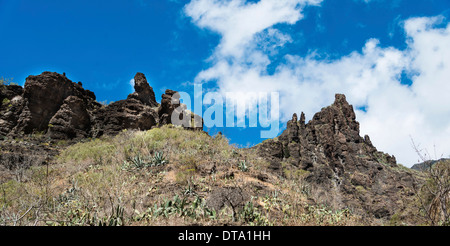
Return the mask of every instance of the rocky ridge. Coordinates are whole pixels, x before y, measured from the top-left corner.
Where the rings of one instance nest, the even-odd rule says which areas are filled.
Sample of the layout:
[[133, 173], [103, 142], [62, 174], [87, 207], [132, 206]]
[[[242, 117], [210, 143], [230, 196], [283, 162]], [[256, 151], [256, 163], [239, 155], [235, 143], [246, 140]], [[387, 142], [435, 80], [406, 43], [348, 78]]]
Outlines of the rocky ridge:
[[414, 181], [409, 170], [398, 165], [394, 156], [378, 151], [373, 145], [368, 135], [363, 138], [359, 135], [359, 126], [352, 106], [347, 101], [345, 95], [337, 94], [334, 103], [315, 114], [310, 122], [305, 123], [305, 116], [302, 112], [299, 118], [296, 113], [287, 124], [287, 129], [277, 138], [266, 141], [255, 147], [260, 155], [270, 161], [270, 169], [288, 178], [298, 175], [305, 175], [311, 189], [316, 189], [316, 202], [325, 203], [338, 209], [346, 207], [366, 212], [378, 218], [389, 218], [405, 209], [404, 199], [412, 199], [414, 192]]
[[[52, 72], [44, 72], [40, 75], [27, 77], [24, 88], [15, 85], [3, 86], [0, 94], [0, 98], [3, 103], [0, 109], [0, 136], [15, 136], [40, 132], [53, 139], [71, 139], [93, 137], [98, 137], [105, 134], [115, 134], [125, 129], [134, 129], [145, 130], [171, 123], [167, 116], [179, 105], [172, 105], [172, 97], [177, 91], [168, 90], [162, 97], [161, 105], [156, 101], [155, 94], [152, 87], [148, 83], [144, 74], [138, 72], [134, 78], [135, 84], [135, 91], [124, 100], [118, 101], [105, 106], [96, 101], [96, 97], [94, 93], [83, 88], [81, 82], [75, 83], [68, 79], [65, 75]], [[202, 130], [202, 125], [194, 129]]]

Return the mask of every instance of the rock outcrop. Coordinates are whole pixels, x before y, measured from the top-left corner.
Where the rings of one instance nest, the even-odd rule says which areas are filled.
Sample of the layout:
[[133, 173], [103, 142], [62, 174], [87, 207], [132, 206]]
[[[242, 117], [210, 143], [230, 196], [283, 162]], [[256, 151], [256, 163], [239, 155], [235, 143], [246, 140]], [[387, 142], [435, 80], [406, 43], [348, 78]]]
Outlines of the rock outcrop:
[[63, 102], [63, 103], [57, 112], [53, 116], [50, 120], [48, 126], [48, 134], [51, 138], [55, 139], [78, 138], [85, 138], [90, 136], [91, 118], [88, 111], [88, 104], [83, 100], [76, 96], [68, 96]]
[[[180, 103], [179, 96], [178, 92], [169, 89], [164, 92], [166, 93], [162, 95], [161, 104], [157, 110], [161, 125], [171, 124], [184, 126], [186, 129], [199, 130], [201, 131], [203, 128], [203, 119], [199, 116], [193, 113], [187, 109], [186, 105]], [[171, 121], [174, 116], [177, 122]]]
[[128, 98], [128, 99], [115, 102], [105, 107], [100, 108], [94, 115], [94, 122], [92, 132], [93, 137], [96, 137], [104, 135], [113, 135], [125, 129], [129, 129], [148, 130], [158, 125], [159, 119], [155, 109], [133, 98]]
[[162, 125], [163, 124], [170, 124], [171, 122], [171, 116], [173, 112], [174, 112], [176, 108], [180, 107], [180, 103], [177, 99], [172, 97], [178, 92], [169, 89], [165, 91], [165, 94], [163, 94], [161, 100], [161, 104], [158, 109], [158, 114], [161, 120]]
[[23, 87], [16, 85], [10, 85], [8, 86], [4, 85], [0, 85], [0, 141], [2, 136], [6, 136], [11, 130], [16, 125], [18, 120], [18, 116], [17, 112], [23, 108], [24, 101], [22, 96], [23, 94]]
[[[75, 83], [69, 80], [65, 75], [52, 72], [44, 72], [40, 75], [27, 77], [24, 87], [9, 85], [2, 85], [0, 96], [2, 103], [0, 110], [0, 136], [16, 136], [34, 133], [43, 133], [51, 139], [76, 139], [90, 137], [98, 137], [105, 134], [113, 135], [125, 129], [135, 129], [146, 130], [166, 124], [172, 123], [170, 117], [174, 110], [181, 110], [182, 115], [199, 118], [186, 110], [180, 102], [172, 104], [172, 97], [177, 92], [169, 90], [162, 96], [161, 106], [156, 100], [154, 91], [147, 81], [145, 75], [141, 73], [137, 73], [134, 79], [134, 85], [135, 91], [124, 100], [118, 101], [105, 106], [97, 102], [95, 94], [89, 90], [83, 89], [81, 82]], [[201, 120], [199, 125], [191, 129], [200, 130], [204, 128]]]
[[395, 157], [378, 151], [372, 144], [368, 135], [363, 138], [359, 135], [359, 126], [353, 108], [346, 100], [345, 95], [337, 94], [334, 103], [315, 114], [311, 121], [305, 124], [305, 116], [302, 112], [299, 120], [296, 113], [287, 124], [287, 128], [278, 138], [266, 141], [256, 147], [260, 155], [265, 158], [271, 163], [269, 168], [276, 172], [289, 178], [295, 178], [294, 173], [301, 173], [306, 176], [306, 180], [316, 191], [315, 200], [326, 203], [336, 208], [350, 207], [357, 210], [368, 211], [377, 218], [387, 218], [393, 215], [402, 208], [402, 194], [407, 197], [413, 194], [413, 180], [409, 174], [403, 171], [396, 163]]
[[[54, 121], [55, 124], [61, 123], [61, 117], [65, 116], [72, 117], [77, 117], [78, 111], [70, 114], [58, 111], [66, 111], [72, 109], [79, 110], [74, 104], [74, 100], [78, 100], [78, 107], [81, 102], [85, 105], [82, 110], [86, 110], [90, 107], [92, 111], [100, 104], [96, 103], [94, 93], [88, 90], [83, 89], [81, 85], [73, 82], [63, 75], [57, 73], [45, 72], [37, 76], [29, 76], [26, 80], [22, 93], [18, 94], [12, 99], [11, 106], [6, 108], [2, 107], [2, 122], [0, 122], [0, 135], [29, 134], [35, 132], [47, 132], [50, 122], [55, 115], [57, 116]], [[68, 119], [63, 119], [68, 123], [77, 123], [78, 120]], [[63, 125], [63, 127], [76, 127], [78, 126]], [[7, 90], [11, 90], [10, 86], [6, 86]], [[4, 118], [7, 114], [7, 119]], [[78, 116], [83, 118], [83, 115]], [[72, 98], [69, 100], [65, 99]], [[20, 92], [20, 90], [15, 91]]]
[[135, 99], [139, 100], [142, 104], [147, 105], [151, 107], [156, 107], [159, 105], [156, 101], [155, 94], [152, 87], [149, 84], [144, 74], [142, 73], [137, 73], [134, 78], [134, 86], [135, 92], [129, 95], [127, 99]]
[[22, 113], [19, 117], [19, 120], [15, 130], [17, 132], [22, 132], [26, 134], [36, 131], [46, 131], [51, 119], [60, 109], [67, 97], [73, 96], [85, 101], [95, 101], [95, 96], [93, 92], [84, 89], [78, 84], [71, 82], [66, 76], [55, 73], [45, 72], [37, 76], [30, 76], [26, 79], [23, 96], [25, 103]]

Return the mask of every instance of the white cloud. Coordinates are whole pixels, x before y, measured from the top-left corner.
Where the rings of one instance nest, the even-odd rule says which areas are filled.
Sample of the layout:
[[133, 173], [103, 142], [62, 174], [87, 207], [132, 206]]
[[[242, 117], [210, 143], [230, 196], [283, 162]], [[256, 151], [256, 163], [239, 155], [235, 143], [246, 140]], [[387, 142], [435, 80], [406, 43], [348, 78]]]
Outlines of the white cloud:
[[[293, 24], [302, 19], [302, 9], [308, 5], [318, 5], [322, 1], [278, 1], [262, 0], [257, 3], [247, 3], [242, 0], [218, 1], [193, 0], [186, 7], [185, 11], [199, 27], [206, 28], [219, 33], [223, 38], [211, 57], [212, 66], [198, 74], [196, 82], [216, 81], [219, 92], [269, 92], [276, 91], [280, 93], [280, 105], [282, 121], [288, 120], [294, 112], [304, 111], [309, 119], [323, 107], [332, 103], [335, 93], [345, 93], [349, 102], [357, 108], [365, 107], [366, 111], [356, 110], [358, 120], [361, 124], [361, 134], [368, 134], [378, 149], [395, 155], [400, 163], [410, 166], [417, 161], [417, 156], [411, 146], [411, 137], [424, 148], [433, 154], [435, 145], [438, 158], [440, 154], [449, 155], [450, 143], [450, 48], [450, 25], [443, 27], [435, 24], [442, 24], [444, 19], [440, 17], [411, 18], [403, 23], [407, 38], [407, 47], [404, 51], [392, 47], [381, 48], [377, 39], [368, 40], [362, 49], [335, 60], [325, 60], [313, 53], [304, 58], [293, 54], [285, 56], [285, 62], [277, 67], [273, 74], [268, 74], [267, 69], [276, 48], [292, 41], [292, 37], [275, 28], [276, 23]], [[401, 85], [401, 76], [406, 73], [411, 76], [412, 86]]]
[[217, 48], [216, 55], [242, 58], [248, 45], [254, 40], [255, 35], [277, 24], [282, 23], [294, 24], [304, 16], [300, 12], [305, 5], [318, 5], [323, 0], [262, 0], [256, 3], [250, 3], [243, 0], [227, 0], [223, 1], [217, 0], [192, 0], [185, 8], [185, 13], [190, 16], [195, 24], [202, 28], [207, 28], [222, 35], [221, 43]]

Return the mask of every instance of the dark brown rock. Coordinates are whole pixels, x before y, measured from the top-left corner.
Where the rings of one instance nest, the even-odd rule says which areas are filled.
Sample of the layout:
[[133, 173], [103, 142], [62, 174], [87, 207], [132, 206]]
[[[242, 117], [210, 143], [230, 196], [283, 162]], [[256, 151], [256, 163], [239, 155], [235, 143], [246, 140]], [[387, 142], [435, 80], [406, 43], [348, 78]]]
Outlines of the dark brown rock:
[[0, 85], [0, 139], [1, 141], [1, 136], [5, 136], [9, 134], [13, 128], [17, 125], [17, 122], [19, 117], [18, 113], [23, 109], [25, 103], [22, 96], [23, 92], [23, 87], [16, 85]]
[[149, 106], [135, 99], [130, 98], [116, 102], [100, 109], [94, 113], [94, 123], [91, 131], [94, 138], [95, 137], [106, 135], [114, 135], [125, 129], [148, 130], [157, 125], [159, 120], [157, 113]]
[[48, 134], [52, 139], [63, 139], [84, 138], [89, 136], [91, 127], [90, 116], [87, 110], [87, 106], [85, 102], [78, 97], [74, 96], [70, 96], [65, 99], [63, 104], [55, 115], [51, 119], [49, 123]]
[[[172, 122], [171, 117], [176, 108], [180, 107], [179, 95], [178, 95], [174, 97], [174, 95], [178, 92], [171, 90], [167, 89], [163, 95], [161, 97], [161, 103], [158, 109], [158, 114], [161, 120], [160, 124], [172, 124]], [[183, 110], [186, 108], [182, 108]]]
[[[411, 191], [413, 182], [407, 182], [408, 173], [396, 169], [397, 165], [394, 157], [378, 151], [373, 145], [368, 135], [363, 138], [359, 135], [359, 126], [353, 108], [347, 101], [345, 95], [337, 94], [334, 103], [315, 114], [310, 122], [305, 123], [305, 115], [302, 113], [298, 122], [296, 113], [287, 124], [286, 130], [276, 139], [268, 140], [257, 146], [259, 155], [268, 160], [272, 170], [282, 174], [284, 170], [290, 170], [301, 169], [309, 171], [306, 179], [316, 191], [315, 201], [325, 203], [338, 209], [351, 206], [356, 210], [368, 211], [377, 218], [387, 218], [403, 208], [397, 203], [401, 198], [398, 192], [400, 186]], [[379, 201], [376, 206], [368, 201]]]
[[0, 137], [34, 133], [47, 133], [47, 136], [53, 139], [74, 139], [89, 137], [97, 137], [105, 134], [114, 135], [125, 129], [134, 129], [147, 130], [153, 127], [172, 123], [171, 118], [173, 111], [183, 119], [189, 123], [195, 119], [201, 123], [196, 127], [185, 127], [188, 129], [203, 130], [203, 122], [200, 117], [188, 111], [185, 106], [179, 103], [174, 96], [177, 92], [169, 89], [162, 97], [162, 102], [160, 106], [156, 101], [153, 89], [148, 83], [144, 74], [138, 72], [135, 76], [135, 92], [129, 95], [126, 99], [104, 106], [97, 102], [94, 92], [83, 89], [81, 82], [75, 83], [69, 80], [65, 75], [52, 72], [44, 72], [40, 75], [30, 76], [26, 79], [24, 88], [13, 85], [1, 85], [0, 98], [2, 102], [0, 109]]
[[298, 143], [299, 141], [299, 125], [298, 121], [297, 114], [294, 113], [294, 114], [291, 121], [288, 121], [287, 125], [288, 137], [288, 141], [290, 142], [294, 142]]
[[282, 168], [281, 162], [285, 155], [283, 144], [283, 143], [269, 139], [260, 144], [257, 149], [259, 155], [263, 157], [268, 160], [270, 164], [269, 169], [270, 169], [275, 172], [281, 174], [282, 172], [281, 168]]
[[140, 101], [142, 103], [149, 106], [154, 107], [158, 106], [158, 104], [156, 101], [155, 94], [152, 87], [149, 84], [144, 74], [140, 73], [137, 73], [134, 78], [134, 86], [135, 92], [129, 95], [127, 99], [136, 99]]
[[[178, 126], [184, 126], [185, 129], [203, 131], [203, 119], [199, 116], [193, 113], [187, 109], [186, 105], [180, 103], [180, 96], [177, 92], [173, 90], [167, 89], [163, 95], [162, 94], [161, 104], [158, 109], [158, 113], [160, 120], [160, 125], [172, 124]], [[171, 116], [178, 117], [178, 122], [173, 122]]]
[[23, 94], [23, 89], [21, 86], [17, 85], [0, 85], [0, 101], [3, 101], [6, 97], [6, 99], [11, 100], [15, 97]]
[[63, 104], [65, 99], [70, 96], [75, 96], [87, 101], [95, 101], [95, 96], [92, 92], [85, 90], [79, 85], [72, 82], [66, 77], [57, 73], [45, 72], [37, 76], [29, 76], [26, 80], [22, 97], [24, 98], [25, 104], [19, 115], [16, 127], [14, 128], [14, 132], [18, 133], [22, 132], [26, 134], [34, 132], [43, 132], [47, 130], [50, 120], [58, 111]]

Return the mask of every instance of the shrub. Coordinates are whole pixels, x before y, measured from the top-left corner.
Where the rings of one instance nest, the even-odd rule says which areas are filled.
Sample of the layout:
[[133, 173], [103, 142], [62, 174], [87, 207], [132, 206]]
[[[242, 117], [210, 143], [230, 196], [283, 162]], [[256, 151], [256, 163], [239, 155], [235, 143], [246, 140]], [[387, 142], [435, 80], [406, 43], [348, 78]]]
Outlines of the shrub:
[[10, 100], [8, 98], [4, 98], [2, 101], [2, 106], [4, 106], [5, 104], [5, 106], [10, 104]]
[[254, 206], [253, 201], [253, 197], [252, 200], [246, 203], [243, 209], [240, 213], [240, 218], [246, 223], [247, 223], [252, 226], [266, 226], [270, 225], [270, 223], [266, 216], [265, 216]]
[[7, 85], [16, 85], [18, 84], [12, 81], [14, 79], [10, 78], [6, 78], [2, 77], [0, 79], [0, 87]]
[[432, 225], [439, 225], [450, 226], [450, 160], [444, 160], [433, 165], [425, 171], [426, 177], [426, 181], [419, 191], [418, 197], [419, 197], [421, 208], [426, 217]]

